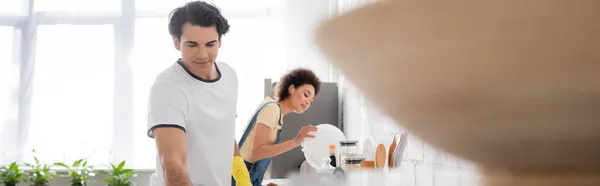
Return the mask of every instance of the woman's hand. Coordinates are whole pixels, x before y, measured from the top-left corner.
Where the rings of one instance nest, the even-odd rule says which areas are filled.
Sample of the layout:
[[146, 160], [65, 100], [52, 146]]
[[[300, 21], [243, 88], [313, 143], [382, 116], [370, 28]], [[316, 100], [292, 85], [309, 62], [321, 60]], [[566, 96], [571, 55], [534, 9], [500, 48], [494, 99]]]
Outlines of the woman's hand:
[[302, 127], [298, 133], [298, 134], [294, 139], [295, 143], [298, 145], [302, 143], [303, 143], [306, 138], [314, 138], [314, 135], [310, 134], [310, 132], [315, 132], [317, 131], [317, 127], [312, 125], [309, 125]]

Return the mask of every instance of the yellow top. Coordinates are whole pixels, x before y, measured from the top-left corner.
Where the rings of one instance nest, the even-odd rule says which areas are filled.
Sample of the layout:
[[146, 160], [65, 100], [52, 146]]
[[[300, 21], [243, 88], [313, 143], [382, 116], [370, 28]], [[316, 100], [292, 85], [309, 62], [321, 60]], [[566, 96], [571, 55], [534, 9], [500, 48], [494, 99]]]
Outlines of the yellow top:
[[[256, 122], [254, 126], [261, 124], [266, 126], [272, 129], [268, 136], [268, 141], [270, 144], [274, 144], [277, 137], [277, 132], [282, 128], [279, 124], [279, 119], [282, 117], [280, 107], [276, 104], [268, 104], [257, 116]], [[255, 139], [256, 127], [253, 127], [250, 131], [243, 144], [240, 148], [240, 153], [243, 159], [249, 162], [251, 162], [254, 139]], [[266, 103], [270, 101], [275, 101], [271, 98], [267, 97], [256, 109], [252, 116]], [[248, 122], [249, 123], [252, 118], [250, 118]]]

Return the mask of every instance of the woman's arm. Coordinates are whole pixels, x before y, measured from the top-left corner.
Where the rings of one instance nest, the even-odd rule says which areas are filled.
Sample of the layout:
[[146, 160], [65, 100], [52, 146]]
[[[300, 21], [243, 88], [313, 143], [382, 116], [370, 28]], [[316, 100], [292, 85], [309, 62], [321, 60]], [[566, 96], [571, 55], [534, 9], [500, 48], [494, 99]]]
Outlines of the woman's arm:
[[269, 144], [269, 138], [271, 131], [277, 129], [270, 129], [267, 125], [260, 123], [256, 123], [255, 128], [255, 137], [253, 146], [252, 151], [251, 161], [254, 162], [263, 159], [273, 157], [288, 151], [300, 145], [294, 140], [290, 140], [276, 144]]
[[296, 147], [302, 143], [305, 138], [310, 138], [315, 137], [307, 133], [311, 131], [316, 131], [316, 127], [311, 125], [303, 127], [300, 131], [297, 137], [292, 140], [285, 141], [278, 144], [269, 144], [268, 139], [269, 139], [269, 135], [274, 129], [269, 128], [266, 124], [258, 123], [255, 125], [256, 129], [251, 159], [252, 163], [253, 162], [263, 159], [274, 157], [278, 155], [288, 151]]

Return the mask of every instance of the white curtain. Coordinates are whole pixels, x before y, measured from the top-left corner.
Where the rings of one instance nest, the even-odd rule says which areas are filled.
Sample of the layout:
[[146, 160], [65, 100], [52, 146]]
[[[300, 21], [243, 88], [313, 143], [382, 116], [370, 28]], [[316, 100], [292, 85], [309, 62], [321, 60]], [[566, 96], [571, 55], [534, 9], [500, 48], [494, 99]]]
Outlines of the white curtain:
[[[128, 165], [137, 169], [154, 169], [155, 147], [153, 141], [146, 136], [146, 107], [149, 89], [156, 75], [163, 69], [174, 63], [178, 56], [167, 30], [167, 15], [174, 8], [188, 0], [13, 0], [7, 3], [1, 1], [0, 16], [0, 166], [15, 161], [31, 161], [34, 154], [43, 162], [72, 161], [79, 158], [88, 158], [94, 165], [105, 165], [111, 162], [126, 160]], [[231, 30], [223, 39], [223, 44], [218, 60], [228, 63], [237, 71], [239, 82], [239, 94], [237, 128], [243, 128], [250, 114], [263, 97], [263, 78], [278, 78], [286, 69], [286, 56], [284, 15], [285, 1], [273, 0], [208, 0], [219, 7], [230, 22]], [[35, 154], [30, 152], [35, 148]]]

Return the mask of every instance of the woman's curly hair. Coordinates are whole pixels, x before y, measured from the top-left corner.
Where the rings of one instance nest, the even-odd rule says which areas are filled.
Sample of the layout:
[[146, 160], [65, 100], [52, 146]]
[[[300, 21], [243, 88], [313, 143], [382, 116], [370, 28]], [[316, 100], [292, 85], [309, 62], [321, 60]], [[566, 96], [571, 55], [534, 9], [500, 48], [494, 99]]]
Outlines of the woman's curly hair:
[[296, 68], [283, 76], [277, 84], [275, 91], [275, 97], [279, 100], [283, 100], [287, 99], [290, 95], [289, 88], [292, 84], [296, 88], [306, 84], [309, 84], [313, 86], [315, 90], [315, 97], [319, 93], [321, 82], [314, 72], [308, 69], [300, 68]]

